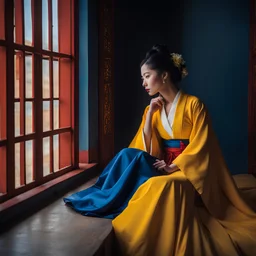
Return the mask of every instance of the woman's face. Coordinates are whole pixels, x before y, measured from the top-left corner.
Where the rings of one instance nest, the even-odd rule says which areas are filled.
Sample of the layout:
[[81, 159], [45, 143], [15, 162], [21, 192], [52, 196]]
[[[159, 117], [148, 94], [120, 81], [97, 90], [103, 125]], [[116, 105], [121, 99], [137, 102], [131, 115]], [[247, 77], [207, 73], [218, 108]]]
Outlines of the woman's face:
[[156, 70], [153, 70], [149, 68], [145, 63], [141, 68], [142, 85], [150, 96], [152, 96], [159, 92], [161, 89], [163, 85], [163, 80], [161, 76], [161, 75], [158, 74]]

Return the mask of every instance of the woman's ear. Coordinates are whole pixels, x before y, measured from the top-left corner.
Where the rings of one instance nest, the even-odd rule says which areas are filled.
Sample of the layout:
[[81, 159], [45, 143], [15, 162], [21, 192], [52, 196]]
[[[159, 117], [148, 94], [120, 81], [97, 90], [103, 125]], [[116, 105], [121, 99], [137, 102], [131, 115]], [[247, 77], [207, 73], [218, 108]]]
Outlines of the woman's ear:
[[162, 78], [164, 81], [167, 80], [168, 76], [168, 72], [163, 72], [162, 74]]

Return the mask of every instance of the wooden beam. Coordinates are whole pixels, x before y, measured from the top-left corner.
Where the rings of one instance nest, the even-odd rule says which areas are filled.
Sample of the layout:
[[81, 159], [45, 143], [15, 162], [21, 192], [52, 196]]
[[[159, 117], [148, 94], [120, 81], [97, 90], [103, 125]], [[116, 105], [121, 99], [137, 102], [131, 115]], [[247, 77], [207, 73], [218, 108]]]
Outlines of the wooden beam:
[[114, 5], [114, 0], [100, 0], [99, 9], [99, 75], [99, 136], [100, 142], [99, 146], [100, 152], [100, 167], [104, 167], [114, 156], [114, 68], [113, 64], [114, 54], [114, 33], [113, 35], [114, 27], [113, 15]]

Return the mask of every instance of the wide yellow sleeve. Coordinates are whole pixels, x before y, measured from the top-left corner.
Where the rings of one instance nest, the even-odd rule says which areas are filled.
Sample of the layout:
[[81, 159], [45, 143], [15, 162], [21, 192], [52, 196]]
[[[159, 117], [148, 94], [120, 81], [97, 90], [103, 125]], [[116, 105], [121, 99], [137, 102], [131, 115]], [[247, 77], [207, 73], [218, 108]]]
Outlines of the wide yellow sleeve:
[[203, 103], [198, 100], [193, 102], [187, 110], [192, 121], [192, 130], [189, 139], [189, 144], [183, 152], [173, 161], [186, 176], [188, 180], [192, 183], [196, 190], [201, 194], [202, 194], [204, 187], [204, 182], [207, 175], [210, 167], [211, 158], [215, 152], [211, 152], [211, 145], [214, 139], [211, 137], [214, 136], [209, 119], [208, 114]]
[[[144, 139], [143, 130], [145, 124], [146, 118], [147, 113], [149, 109], [149, 107], [148, 105], [145, 109], [144, 114], [143, 114], [141, 123], [137, 132], [130, 144], [129, 147], [130, 148], [136, 148], [147, 152], [147, 150], [145, 147]], [[150, 152], [149, 152], [152, 156], [159, 157], [161, 156], [161, 139], [158, 132], [157, 133], [157, 129], [156, 112], [153, 116], [152, 121], [152, 130], [151, 145]]]

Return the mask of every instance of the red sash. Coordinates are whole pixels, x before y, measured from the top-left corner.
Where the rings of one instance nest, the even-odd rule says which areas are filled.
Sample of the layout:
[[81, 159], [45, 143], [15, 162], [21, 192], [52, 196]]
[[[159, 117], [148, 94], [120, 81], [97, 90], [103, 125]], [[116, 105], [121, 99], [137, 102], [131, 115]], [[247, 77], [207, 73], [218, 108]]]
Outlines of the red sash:
[[183, 143], [185, 142], [180, 141], [180, 147], [178, 148], [164, 147], [164, 159], [167, 165], [170, 165], [176, 157], [180, 155], [186, 147], [187, 145]]

